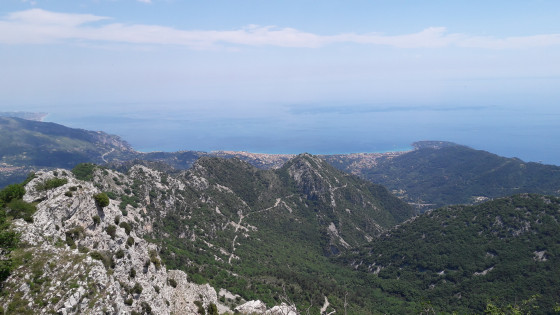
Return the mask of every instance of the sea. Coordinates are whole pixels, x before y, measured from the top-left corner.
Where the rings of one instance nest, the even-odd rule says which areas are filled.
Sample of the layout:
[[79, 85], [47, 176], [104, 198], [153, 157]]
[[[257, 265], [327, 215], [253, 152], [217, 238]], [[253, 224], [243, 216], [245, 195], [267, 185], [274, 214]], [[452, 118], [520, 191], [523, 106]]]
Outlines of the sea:
[[53, 110], [44, 120], [72, 127], [105, 132], [118, 135], [132, 145], [136, 150], [144, 152], [161, 151], [173, 152], [186, 150], [205, 151], [227, 150], [277, 154], [294, 154], [306, 152], [313, 154], [341, 154], [346, 153], [404, 151], [412, 149], [412, 143], [424, 140], [449, 141], [508, 157], [515, 157], [524, 161], [560, 165], [560, 108], [549, 106], [544, 107], [491, 105], [477, 106], [407, 106], [391, 104], [326, 104], [302, 104], [242, 105], [228, 106], [220, 104], [143, 104], [109, 105], [105, 104], [89, 110]]

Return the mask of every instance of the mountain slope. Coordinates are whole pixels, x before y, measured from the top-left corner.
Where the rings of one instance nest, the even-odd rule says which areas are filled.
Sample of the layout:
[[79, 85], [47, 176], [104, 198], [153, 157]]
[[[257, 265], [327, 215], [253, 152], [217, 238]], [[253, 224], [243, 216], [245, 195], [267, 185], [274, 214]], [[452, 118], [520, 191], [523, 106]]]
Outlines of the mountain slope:
[[[360, 177], [385, 186], [411, 203], [424, 204], [426, 208], [434, 208], [445, 205], [474, 203], [483, 200], [520, 193], [560, 194], [560, 167], [529, 162], [527, 163], [515, 158], [506, 158], [484, 151], [472, 149], [468, 147], [446, 142], [429, 141], [416, 143], [416, 150], [405, 153], [392, 157], [380, 157], [374, 166], [359, 170]], [[346, 171], [352, 172], [351, 167], [345, 167]]]
[[[36, 208], [36, 212], [25, 220], [14, 219], [11, 226], [20, 234], [20, 243], [10, 252], [7, 261], [2, 249], [2, 262], [8, 261], [12, 269], [7, 279], [1, 283], [0, 314], [100, 314], [104, 313], [125, 314], [175, 314], [180, 313], [195, 314], [199, 308], [197, 304], [206, 309], [216, 307], [223, 313], [227, 308], [219, 303], [216, 291], [208, 285], [198, 285], [188, 281], [186, 273], [175, 270], [168, 270], [161, 262], [156, 245], [146, 242], [143, 237], [150, 227], [150, 220], [144, 217], [143, 209], [127, 206], [121, 210], [117, 202], [108, 200], [102, 203], [95, 199], [100, 192], [93, 183], [79, 180], [69, 171], [59, 169], [54, 171], [40, 172], [25, 186], [26, 192], [21, 202], [26, 202]], [[7, 205], [9, 216], [13, 216], [16, 204], [12, 202]], [[118, 173], [107, 171], [107, 175], [118, 178]]]
[[340, 261], [364, 273], [375, 274], [380, 278], [385, 292], [415, 300], [431, 301], [436, 310], [448, 312], [457, 311], [461, 313], [482, 313], [490, 298], [513, 303], [529, 299], [536, 294], [540, 294], [535, 303], [540, 309], [532, 310], [530, 314], [551, 313], [560, 295], [560, 234], [560, 198], [524, 194], [499, 199], [474, 206], [454, 206], [431, 211], [399, 226], [369, 245], [364, 246], [359, 252], [342, 257]]
[[[248, 300], [259, 299], [269, 304], [277, 304], [285, 286], [286, 293], [300, 305], [318, 307], [327, 296], [333, 308], [342, 309], [345, 292], [349, 291], [349, 300], [362, 301], [359, 294], [378, 294], [375, 288], [368, 288], [364, 279], [355, 278], [353, 272], [340, 269], [331, 262], [329, 256], [337, 255], [353, 246], [367, 243], [380, 233], [413, 214], [412, 208], [387, 192], [384, 188], [339, 171], [316, 157], [304, 153], [277, 170], [260, 170], [240, 160], [203, 157], [189, 170], [177, 176], [150, 169], [144, 166], [133, 166], [128, 173], [130, 187], [119, 186], [110, 176], [94, 179], [104, 190], [111, 191], [134, 203], [145, 204], [148, 217], [152, 218], [152, 231], [148, 237], [161, 247], [161, 256], [168, 267], [185, 270], [198, 283], [210, 282], [213, 286], [226, 288]], [[372, 305], [359, 306], [357, 301], [354, 306], [359, 314]], [[395, 300], [387, 303], [394, 306], [403, 305], [402, 301]]]

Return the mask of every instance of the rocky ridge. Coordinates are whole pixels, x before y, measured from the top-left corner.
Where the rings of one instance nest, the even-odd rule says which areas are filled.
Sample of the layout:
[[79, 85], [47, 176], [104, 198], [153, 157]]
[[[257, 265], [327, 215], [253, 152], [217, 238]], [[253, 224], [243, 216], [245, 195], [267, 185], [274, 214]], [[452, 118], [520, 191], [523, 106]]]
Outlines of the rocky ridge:
[[[23, 246], [14, 253], [15, 259], [22, 263], [3, 284], [5, 294], [0, 297], [0, 308], [9, 313], [49, 314], [53, 312], [64, 314], [198, 314], [201, 307], [209, 311], [214, 308], [220, 314], [230, 312], [230, 307], [220, 303], [215, 289], [208, 284], [194, 284], [184, 271], [168, 270], [158, 254], [158, 245], [147, 242], [144, 237], [153, 230], [153, 219], [147, 215], [148, 209], [141, 204], [151, 204], [149, 192], [137, 207], [111, 199], [106, 206], [97, 205], [94, 196], [106, 190], [126, 197], [128, 185], [133, 185], [140, 178], [151, 178], [151, 189], [182, 191], [186, 188], [184, 183], [163, 173], [139, 165], [132, 168], [128, 175], [105, 169], [95, 169], [92, 182], [79, 180], [70, 172], [63, 169], [36, 172], [34, 179], [27, 184], [24, 201], [36, 203], [37, 208], [32, 221], [14, 220], [13, 226], [20, 234]], [[283, 304], [268, 309], [262, 301], [249, 301], [238, 306], [236, 312], [244, 314], [299, 314], [294, 306]], [[171, 193], [169, 198], [163, 201], [159, 214], [165, 216], [166, 210], [172, 208], [177, 200]], [[42, 184], [54, 179], [64, 180], [65, 184], [51, 189], [43, 189]], [[193, 178], [190, 184], [201, 189], [206, 188], [204, 179]], [[222, 289], [219, 294], [232, 294]]]
[[[37, 173], [37, 177], [27, 184], [24, 201], [39, 201], [32, 224], [19, 219], [14, 222], [15, 227], [21, 234], [21, 240], [25, 244], [18, 254], [25, 262], [4, 284], [7, 294], [0, 298], [5, 310], [9, 311], [17, 306], [36, 314], [46, 314], [52, 312], [63, 314], [138, 313], [170, 314], [196, 314], [198, 307], [195, 302], [206, 308], [213, 303], [222, 313], [228, 309], [217, 301], [216, 291], [208, 285], [199, 285], [189, 282], [186, 274], [181, 271], [166, 269], [157, 253], [157, 246], [146, 242], [142, 237], [149, 224], [143, 217], [144, 209], [127, 206], [124, 212], [113, 199], [108, 206], [102, 208], [96, 205], [93, 196], [101, 191], [91, 183], [75, 179], [71, 173], [61, 170]], [[51, 190], [43, 191], [36, 189], [38, 184], [54, 177], [58, 172], [58, 178], [65, 178], [68, 183]]]

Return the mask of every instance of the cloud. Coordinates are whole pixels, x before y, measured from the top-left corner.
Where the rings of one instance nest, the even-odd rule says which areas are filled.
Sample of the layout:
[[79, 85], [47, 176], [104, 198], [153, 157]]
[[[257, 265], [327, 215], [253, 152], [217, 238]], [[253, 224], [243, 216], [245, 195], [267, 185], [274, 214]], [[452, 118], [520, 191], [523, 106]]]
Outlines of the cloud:
[[[38, 44], [58, 42], [87, 41], [126, 44], [161, 45], [178, 45], [198, 49], [217, 47], [248, 46], [266, 46], [315, 48], [338, 43], [350, 43], [366, 45], [381, 45], [402, 48], [419, 48], [462, 47], [492, 49], [517, 49], [560, 45], [560, 34], [543, 34], [539, 35], [501, 38], [473, 36], [457, 33], [449, 33], [445, 27], [431, 27], [415, 33], [390, 36], [377, 33], [357, 34], [351, 33], [332, 35], [320, 35], [302, 31], [292, 28], [281, 28], [273, 26], [250, 25], [236, 30], [186, 30], [156, 25], [111, 23], [107, 17], [85, 14], [59, 13], [38, 9], [33, 9], [12, 13], [0, 20], [0, 44]], [[148, 4], [151, 0], [137, 0]]]

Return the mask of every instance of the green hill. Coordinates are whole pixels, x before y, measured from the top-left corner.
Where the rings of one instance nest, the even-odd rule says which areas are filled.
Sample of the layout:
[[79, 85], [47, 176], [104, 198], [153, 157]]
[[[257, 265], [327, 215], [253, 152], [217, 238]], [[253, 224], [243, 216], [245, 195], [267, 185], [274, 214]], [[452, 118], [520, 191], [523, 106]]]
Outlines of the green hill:
[[540, 308], [530, 310], [532, 314], [550, 314], [560, 300], [560, 220], [560, 198], [524, 194], [500, 199], [474, 206], [453, 206], [430, 211], [393, 229], [375, 241], [352, 254], [341, 257], [340, 261], [365, 274], [377, 274], [384, 292], [413, 301], [429, 301], [437, 311], [467, 313], [483, 313], [488, 302], [518, 304], [523, 300], [528, 300], [534, 295], [539, 295], [533, 304]]
[[[395, 156], [379, 158], [374, 166], [358, 170], [360, 176], [371, 181], [385, 186], [410, 203], [424, 204], [429, 208], [435, 208], [446, 205], [455, 204], [470, 204], [493, 198], [520, 193], [560, 194], [560, 167], [556, 166], [522, 161], [516, 158], [505, 158], [485, 151], [477, 150], [464, 146], [446, 142], [415, 142], [416, 150]], [[338, 166], [346, 171], [353, 172], [351, 165]]]

